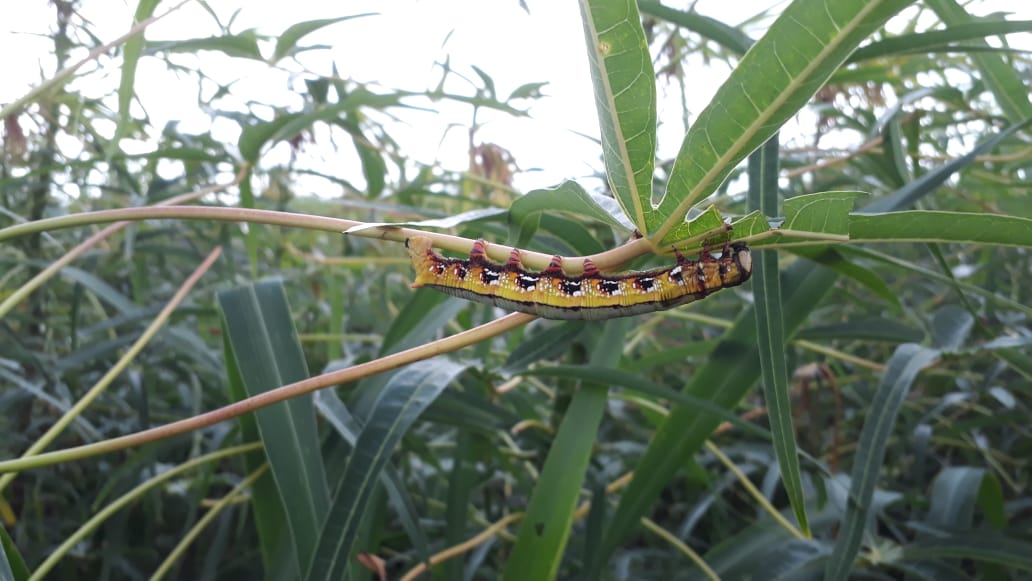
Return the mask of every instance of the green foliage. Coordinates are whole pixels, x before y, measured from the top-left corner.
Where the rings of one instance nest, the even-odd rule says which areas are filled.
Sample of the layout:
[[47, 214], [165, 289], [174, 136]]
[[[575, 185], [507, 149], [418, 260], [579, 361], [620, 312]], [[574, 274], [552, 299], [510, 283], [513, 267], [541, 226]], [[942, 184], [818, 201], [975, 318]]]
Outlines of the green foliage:
[[[772, 22], [739, 27], [649, 1], [584, 0], [580, 3], [609, 193], [570, 181], [526, 193], [515, 191], [506, 157], [473, 139], [467, 173], [423, 166], [392, 135], [391, 115], [427, 102], [518, 116], [542, 88], [531, 82], [500, 98], [495, 73], [482, 66], [462, 71], [470, 93], [374, 89], [330, 71], [304, 73], [296, 106], [271, 105], [250, 94], [243, 110], [222, 107], [235, 86], [212, 83], [202, 62], [190, 70], [178, 57], [213, 53], [255, 66], [292, 68], [299, 56], [324, 47], [302, 43], [318, 31], [360, 26], [367, 14], [284, 24], [275, 39], [217, 22], [218, 35], [162, 40], [147, 38], [147, 17], [161, 18], [161, 3], [141, 0], [135, 12], [142, 25], [117, 43], [120, 70], [94, 55], [76, 66], [68, 57], [92, 28], [55, 10], [55, 71], [45, 83], [1, 110], [5, 125], [0, 177], [0, 578], [170, 575], [183, 578], [364, 578], [381, 568], [393, 579], [433, 569], [434, 578], [589, 579], [927, 577], [1024, 578], [1032, 570], [1028, 491], [1032, 212], [1027, 196], [1028, 61], [1008, 45], [984, 40], [1030, 29], [1028, 22], [974, 17], [953, 0], [795, 0]], [[447, 230], [437, 245], [461, 255], [473, 238], [529, 249], [525, 264], [542, 268], [552, 254], [585, 255], [638, 268], [667, 263], [671, 245], [689, 253], [744, 241], [753, 248], [753, 281], [682, 309], [604, 323], [533, 320], [408, 286], [411, 272], [398, 241], [429, 230]], [[235, 143], [160, 127], [134, 113], [143, 56], [159, 60], [204, 87], [194, 108], [238, 129]], [[691, 124], [674, 159], [656, 159], [658, 97], [680, 89], [704, 61], [733, 71]], [[330, 176], [294, 164], [316, 134], [350, 162]], [[303, 178], [338, 187], [342, 199], [330, 201], [299, 195]], [[107, 74], [110, 94], [86, 97], [71, 79]], [[125, 143], [154, 136], [150, 153], [129, 153]], [[213, 268], [197, 267], [214, 247], [225, 255]], [[273, 162], [276, 148], [290, 150], [290, 162]]]
[[[303, 395], [277, 406], [259, 410], [255, 414], [258, 435], [265, 445], [265, 455], [269, 462], [279, 499], [261, 499], [270, 504], [282, 504], [298, 561], [294, 573], [298, 576], [310, 559], [329, 504], [329, 496], [322, 457], [319, 453], [319, 441], [315, 426], [315, 413], [311, 395]], [[226, 358], [239, 376], [232, 381], [243, 388], [238, 398], [250, 397], [305, 378], [309, 375], [293, 326], [290, 312], [281, 285], [266, 281], [252, 287], [237, 288], [221, 292], [219, 298], [227, 344]], [[271, 562], [273, 555], [264, 555], [265, 562]]]

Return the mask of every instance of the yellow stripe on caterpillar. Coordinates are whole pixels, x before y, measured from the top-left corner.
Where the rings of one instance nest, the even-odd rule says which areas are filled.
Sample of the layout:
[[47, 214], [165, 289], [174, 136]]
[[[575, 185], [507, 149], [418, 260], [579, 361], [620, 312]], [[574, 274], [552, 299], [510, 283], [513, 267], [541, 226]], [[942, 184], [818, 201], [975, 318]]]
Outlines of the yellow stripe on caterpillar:
[[546, 271], [534, 272], [525, 270], [519, 260], [519, 250], [513, 249], [507, 264], [496, 264], [486, 258], [486, 241], [476, 241], [468, 259], [445, 258], [433, 250], [431, 239], [416, 235], [405, 241], [416, 275], [412, 288], [427, 286], [451, 295], [509, 310], [524, 312], [551, 319], [604, 319], [634, 315], [668, 309], [701, 299], [718, 290], [739, 285], [748, 280], [752, 269], [750, 249], [744, 244], [726, 245], [719, 259], [704, 249], [698, 261], [688, 260], [677, 252], [677, 264], [668, 268], [608, 275], [600, 273], [590, 261], [585, 261], [583, 275], [571, 276], [563, 273], [561, 257], [555, 256]]

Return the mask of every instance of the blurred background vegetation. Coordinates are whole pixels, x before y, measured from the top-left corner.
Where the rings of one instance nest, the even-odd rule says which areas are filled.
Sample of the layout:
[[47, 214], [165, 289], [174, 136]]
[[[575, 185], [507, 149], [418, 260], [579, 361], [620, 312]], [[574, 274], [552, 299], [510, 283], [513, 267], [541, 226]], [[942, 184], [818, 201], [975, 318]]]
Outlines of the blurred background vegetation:
[[[799, 450], [810, 539], [782, 483], [764, 397], [758, 388], [731, 402], [708, 403], [691, 383], [708, 373], [732, 377], [753, 359], [736, 359], [720, 339], [752, 302], [751, 287], [722, 292], [687, 308], [605, 324], [540, 320], [450, 355], [294, 400], [281, 414], [234, 420], [138, 447], [33, 469], [0, 479], [0, 509], [7, 562], [14, 579], [45, 571], [54, 578], [294, 578], [313, 559], [339, 554], [353, 576], [397, 578], [452, 546], [463, 549], [435, 569], [434, 579], [523, 578], [517, 563], [547, 558], [521, 536], [561, 531], [553, 574], [565, 578], [803, 578], [835, 575], [834, 561], [872, 578], [1027, 578], [1032, 570], [1030, 289], [1032, 273], [1026, 233], [1002, 244], [949, 243], [948, 231], [965, 223], [943, 218], [944, 242], [853, 244], [779, 253], [783, 269], [833, 267], [842, 277], [784, 282], [785, 301], [807, 302], [786, 349], [788, 411]], [[263, 390], [383, 357], [499, 318], [491, 308], [407, 288], [412, 276], [400, 244], [329, 231], [200, 219], [157, 219], [113, 226], [86, 216], [77, 225], [0, 239], [0, 458], [20, 457], [99, 384], [103, 386], [48, 449], [100, 442], [213, 410]], [[368, 222], [424, 222], [462, 236], [570, 256], [602, 252], [628, 240], [629, 232], [572, 212], [545, 212], [530, 224], [505, 212], [521, 196], [512, 179], [522, 170], [505, 145], [480, 140], [475, 112], [469, 119], [468, 169], [415, 162], [391, 132], [391, 118], [412, 97], [520, 117], [543, 94], [536, 83], [499, 96], [489, 70], [459, 71], [473, 80], [465, 94], [371, 88], [342, 76], [306, 73], [291, 106], [263, 102], [260, 94], [236, 95], [250, 103], [244, 110], [222, 108], [232, 84], [201, 91], [188, 107], [239, 129], [236, 143], [153, 123], [136, 108], [134, 68], [141, 57], [161, 59], [185, 81], [206, 87], [205, 53], [277, 68], [305, 49], [304, 36], [339, 21], [290, 22], [276, 39], [224, 25], [220, 36], [151, 43], [138, 34], [88, 55], [106, 43], [78, 13], [80, 1], [54, 0], [49, 31], [54, 57], [41, 89], [3, 107], [4, 135], [0, 163], [0, 227], [165, 202], [179, 195], [192, 207], [261, 209]], [[1030, 21], [970, 17], [950, 0], [919, 2], [897, 17], [823, 84], [781, 138], [779, 196], [856, 189], [880, 200], [940, 173], [916, 195], [919, 209], [1029, 219], [1032, 142], [1019, 130], [986, 151], [975, 147], [1030, 118], [1028, 56]], [[689, 57], [732, 70], [768, 18], [736, 28], [685, 9], [641, 1], [643, 27], [661, 91], [692, 91]], [[636, 514], [620, 496], [647, 448], [662, 455], [664, 418], [677, 406], [724, 421], [701, 448], [666, 448], [678, 466]], [[214, 247], [223, 253], [146, 345], [131, 349]], [[708, 201], [730, 216], [749, 212], [744, 164]], [[519, 521], [533, 496], [570, 493], [570, 519]], [[549, 454], [561, 461], [568, 445], [591, 451], [579, 473], [573, 453], [562, 486], [542, 477]], [[92, 235], [95, 243], [25, 296], [31, 280]], [[305, 156], [340, 156], [347, 170], [336, 176], [302, 167]], [[103, 77], [107, 92], [87, 97], [68, 79]], [[173, 6], [145, 0], [136, 9], [141, 22]], [[598, 421], [571, 401], [598, 393]], [[421, 414], [383, 411], [389, 397], [416, 405]], [[659, 158], [655, 180], [662, 191], [674, 160]], [[333, 194], [316, 197], [296, 184], [316, 179]], [[869, 500], [865, 523], [850, 525], [850, 510]], [[353, 452], [386, 443], [362, 467]], [[852, 496], [859, 480], [872, 486], [863, 502]], [[853, 530], [861, 535], [851, 553], [841, 539]], [[200, 54], [193, 70], [173, 56]], [[230, 453], [195, 465], [186, 463], [228, 449]], [[633, 268], [664, 264], [657, 258], [637, 260]], [[320, 518], [339, 524], [332, 541]], [[380, 485], [358, 487], [357, 471]], [[265, 454], [238, 446], [260, 440]], [[135, 488], [177, 470], [145, 491]], [[80, 59], [88, 66], [60, 76]]]

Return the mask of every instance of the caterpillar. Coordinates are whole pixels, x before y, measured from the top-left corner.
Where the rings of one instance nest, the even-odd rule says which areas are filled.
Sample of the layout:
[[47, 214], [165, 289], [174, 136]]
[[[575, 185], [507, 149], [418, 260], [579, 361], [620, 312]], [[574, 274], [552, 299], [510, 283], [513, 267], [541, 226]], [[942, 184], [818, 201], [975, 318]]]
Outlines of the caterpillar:
[[688, 260], [675, 249], [677, 264], [669, 268], [614, 274], [602, 274], [589, 259], [584, 260], [583, 273], [576, 276], [566, 275], [562, 268], [562, 258], [556, 255], [545, 270], [538, 272], [526, 271], [522, 265], [519, 250], [513, 248], [506, 264], [496, 264], [487, 258], [485, 240], [476, 240], [468, 259], [446, 258], [434, 251], [430, 238], [415, 235], [404, 242], [416, 273], [413, 289], [426, 286], [453, 296], [550, 319], [582, 319], [597, 320], [634, 315], [668, 309], [695, 301], [721, 289], [742, 284], [751, 276], [752, 264], [750, 251], [744, 243], [726, 244], [720, 257], [714, 257], [705, 247], [698, 261]]

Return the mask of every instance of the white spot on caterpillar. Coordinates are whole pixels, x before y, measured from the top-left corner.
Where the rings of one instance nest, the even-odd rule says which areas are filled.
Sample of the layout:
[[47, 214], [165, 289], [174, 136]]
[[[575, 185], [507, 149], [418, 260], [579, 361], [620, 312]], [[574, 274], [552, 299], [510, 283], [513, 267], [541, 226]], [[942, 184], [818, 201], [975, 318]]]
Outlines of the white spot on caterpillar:
[[534, 291], [539, 280], [539, 277], [525, 274], [522, 274], [517, 277], [517, 288], [523, 292]]

